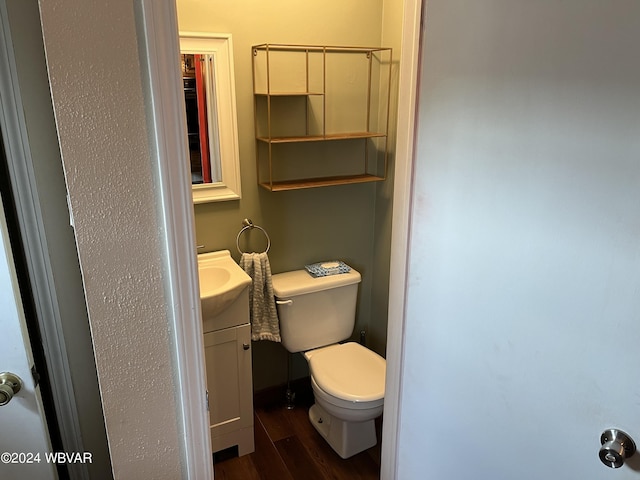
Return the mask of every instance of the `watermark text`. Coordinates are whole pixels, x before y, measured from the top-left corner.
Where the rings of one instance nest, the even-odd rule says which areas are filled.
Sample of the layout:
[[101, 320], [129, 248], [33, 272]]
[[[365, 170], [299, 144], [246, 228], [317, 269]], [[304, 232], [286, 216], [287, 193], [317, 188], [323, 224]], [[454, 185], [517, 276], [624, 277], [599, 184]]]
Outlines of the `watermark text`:
[[38, 452], [4, 452], [0, 454], [0, 463], [5, 464], [34, 464], [39, 463], [62, 464], [90, 464], [93, 460], [93, 454], [90, 452], [46, 452], [42, 453]]

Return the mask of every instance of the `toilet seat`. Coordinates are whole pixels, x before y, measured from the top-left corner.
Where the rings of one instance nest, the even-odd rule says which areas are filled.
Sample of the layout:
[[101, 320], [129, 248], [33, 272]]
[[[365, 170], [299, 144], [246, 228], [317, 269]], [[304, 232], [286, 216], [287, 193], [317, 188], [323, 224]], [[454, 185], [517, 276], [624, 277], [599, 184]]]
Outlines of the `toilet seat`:
[[327, 399], [336, 405], [355, 408], [354, 403], [366, 403], [371, 407], [382, 404], [384, 399], [386, 362], [381, 356], [354, 341], [349, 343], [333, 345], [320, 349], [316, 352], [309, 352], [308, 358], [312, 379], [323, 392], [335, 398], [338, 402]]
[[[330, 394], [319, 387], [313, 376], [311, 376], [311, 382], [316, 402], [328, 403], [344, 411], [351, 411], [355, 413], [362, 411], [369, 419], [369, 416], [365, 413], [374, 410], [379, 409], [381, 410], [384, 403], [384, 397], [376, 400], [361, 402], [346, 400]], [[334, 414], [344, 418], [344, 415], [338, 415], [334, 410]], [[373, 416], [378, 416], [380, 413]]]

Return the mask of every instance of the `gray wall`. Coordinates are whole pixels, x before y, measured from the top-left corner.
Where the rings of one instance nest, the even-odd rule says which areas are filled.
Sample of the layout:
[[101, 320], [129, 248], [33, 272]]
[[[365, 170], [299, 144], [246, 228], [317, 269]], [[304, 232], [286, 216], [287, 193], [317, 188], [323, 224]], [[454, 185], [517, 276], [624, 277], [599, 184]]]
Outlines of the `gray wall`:
[[[640, 3], [633, 1], [565, 0], [434, 0], [427, 2], [423, 36], [409, 259], [400, 406], [397, 479], [434, 478], [520, 480], [567, 478], [594, 480], [610, 477], [628, 480], [639, 478], [637, 458], [612, 473], [598, 460], [599, 434], [610, 425], [626, 429], [632, 437], [640, 434], [639, 388], [634, 368], [638, 361], [640, 292], [639, 208], [640, 172], [640, 69], [637, 52], [640, 41]], [[617, 368], [610, 368], [609, 353], [615, 351]], [[442, 448], [453, 438], [454, 448]]]

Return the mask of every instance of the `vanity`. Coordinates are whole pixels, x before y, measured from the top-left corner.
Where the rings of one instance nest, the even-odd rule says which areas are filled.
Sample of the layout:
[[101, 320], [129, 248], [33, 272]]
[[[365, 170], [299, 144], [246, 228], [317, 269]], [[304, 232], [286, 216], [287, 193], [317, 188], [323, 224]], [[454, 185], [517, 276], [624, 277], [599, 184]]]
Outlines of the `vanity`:
[[232, 258], [228, 250], [198, 254], [198, 264], [203, 324], [207, 387], [212, 451], [217, 452], [237, 445], [239, 457], [254, 451], [253, 409], [253, 398], [251, 352], [251, 327], [249, 321], [249, 290], [251, 279]]

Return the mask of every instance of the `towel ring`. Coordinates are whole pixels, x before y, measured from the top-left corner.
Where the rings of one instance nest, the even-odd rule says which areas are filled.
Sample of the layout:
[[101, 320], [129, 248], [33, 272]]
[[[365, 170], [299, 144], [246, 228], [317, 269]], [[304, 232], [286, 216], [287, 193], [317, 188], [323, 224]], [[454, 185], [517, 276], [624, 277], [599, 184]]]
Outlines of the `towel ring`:
[[237, 236], [236, 242], [237, 248], [240, 254], [246, 253], [241, 250], [239, 243], [241, 235], [246, 231], [255, 228], [263, 232], [266, 238], [267, 242], [267, 247], [263, 253], [267, 253], [269, 251], [271, 244], [270, 238], [265, 229], [259, 226], [254, 224], [250, 219], [244, 219], [242, 223], [244, 226], [239, 232]]

